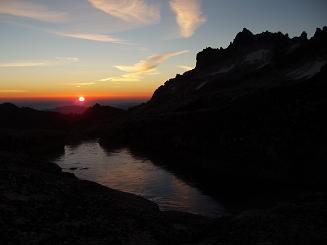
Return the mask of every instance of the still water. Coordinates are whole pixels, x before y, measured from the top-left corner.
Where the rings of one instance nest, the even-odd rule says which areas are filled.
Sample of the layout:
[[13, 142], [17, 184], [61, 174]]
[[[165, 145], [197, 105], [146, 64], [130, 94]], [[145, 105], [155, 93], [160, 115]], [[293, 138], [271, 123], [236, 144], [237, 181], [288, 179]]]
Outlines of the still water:
[[125, 148], [111, 152], [107, 151], [100, 146], [98, 142], [94, 141], [90, 142], [85, 142], [78, 145], [65, 147], [65, 153], [54, 161], [66, 172], [74, 173], [78, 178], [93, 181], [111, 188], [139, 195], [158, 204], [161, 210], [175, 210], [210, 216], [218, 216], [223, 213], [223, 207], [216, 201], [212, 198], [202, 193], [198, 188], [194, 187], [182, 180], [173, 173], [166, 170], [147, 159], [134, 156], [127, 148]]

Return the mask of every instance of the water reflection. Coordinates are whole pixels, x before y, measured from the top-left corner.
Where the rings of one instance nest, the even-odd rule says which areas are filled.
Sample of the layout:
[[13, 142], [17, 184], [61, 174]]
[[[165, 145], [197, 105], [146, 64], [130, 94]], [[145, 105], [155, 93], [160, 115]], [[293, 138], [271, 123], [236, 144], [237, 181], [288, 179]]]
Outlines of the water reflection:
[[74, 173], [78, 177], [82, 179], [90, 180], [115, 189], [140, 195], [155, 202], [160, 206], [161, 210], [176, 210], [183, 211], [210, 216], [217, 216], [223, 212], [222, 206], [214, 200], [208, 196], [203, 194], [199, 189], [191, 186], [172, 173], [160, 167], [155, 165], [148, 159], [136, 157], [126, 148], [110, 152], [105, 151], [97, 142], [85, 142], [79, 145], [65, 147], [65, 153], [54, 161], [65, 171]]

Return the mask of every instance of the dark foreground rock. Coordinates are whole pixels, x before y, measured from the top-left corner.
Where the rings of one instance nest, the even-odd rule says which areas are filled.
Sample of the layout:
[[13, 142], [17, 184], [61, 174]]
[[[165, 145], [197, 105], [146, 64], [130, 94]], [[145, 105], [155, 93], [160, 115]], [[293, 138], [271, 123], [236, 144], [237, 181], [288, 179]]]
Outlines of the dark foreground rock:
[[10, 154], [1, 153], [0, 158], [0, 244], [179, 244], [199, 239], [208, 224], [208, 219], [188, 214], [160, 212], [157, 205], [138, 196], [113, 190], [91, 182], [79, 180], [70, 174], [64, 173], [55, 164]]
[[327, 197], [326, 193], [317, 193], [312, 195], [308, 194], [292, 202], [278, 204], [272, 208], [264, 210], [255, 210], [245, 211], [239, 214], [233, 216], [218, 220], [212, 225], [212, 229], [199, 244], [204, 245], [223, 245], [239, 245], [243, 244], [266, 245], [307, 245], [311, 244], [322, 245], [327, 243], [327, 228], [326, 224], [327, 212]]

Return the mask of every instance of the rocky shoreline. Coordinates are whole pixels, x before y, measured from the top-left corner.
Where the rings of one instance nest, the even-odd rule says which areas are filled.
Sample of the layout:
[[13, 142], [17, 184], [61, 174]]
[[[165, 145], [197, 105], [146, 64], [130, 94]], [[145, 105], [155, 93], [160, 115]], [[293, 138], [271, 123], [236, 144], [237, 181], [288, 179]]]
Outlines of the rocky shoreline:
[[56, 164], [33, 159], [25, 156], [19, 156], [8, 153], [1, 153], [0, 158], [0, 207], [0, 238], [1, 244], [179, 244], [185, 242], [190, 242], [199, 237], [204, 230], [204, 225], [210, 223], [209, 219], [193, 215], [174, 212], [161, 212], [157, 205], [138, 196], [110, 189], [95, 183], [77, 179], [74, 175], [62, 172]]

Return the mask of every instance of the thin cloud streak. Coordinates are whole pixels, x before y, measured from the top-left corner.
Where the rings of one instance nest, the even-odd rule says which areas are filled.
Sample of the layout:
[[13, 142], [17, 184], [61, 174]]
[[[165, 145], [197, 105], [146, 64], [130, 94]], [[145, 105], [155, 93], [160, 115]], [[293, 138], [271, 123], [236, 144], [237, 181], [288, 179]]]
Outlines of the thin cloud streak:
[[67, 63], [74, 63], [79, 62], [79, 58], [75, 57], [56, 57], [56, 60], [61, 61]]
[[147, 25], [157, 23], [160, 19], [160, 9], [159, 5], [155, 4], [151, 4], [144, 0], [118, 0], [120, 1], [114, 0], [89, 0], [90, 3], [97, 9], [129, 23]]
[[110, 81], [115, 82], [137, 82], [141, 81], [144, 75], [150, 76], [151, 75], [159, 75], [160, 73], [155, 69], [149, 69], [151, 70], [140, 72], [130, 73], [124, 74], [120, 76], [111, 77], [98, 80], [98, 82], [106, 82]]
[[181, 65], [178, 67], [186, 71], [193, 70], [194, 68], [194, 67], [183, 65]]
[[1, 0], [0, 3], [0, 13], [3, 14], [14, 15], [14, 16], [31, 18], [36, 20], [48, 22], [63, 22], [68, 19], [68, 15], [66, 13], [62, 12], [54, 11], [50, 10], [45, 6], [24, 1], [20, 0]]
[[108, 81], [115, 82], [137, 82], [141, 81], [141, 77], [139, 75], [125, 74], [125, 75], [113, 77], [106, 78], [104, 79], [100, 79], [99, 82], [110, 82]]
[[180, 28], [181, 36], [185, 38], [191, 37], [199, 26], [206, 22], [206, 18], [202, 15], [201, 5], [199, 0], [171, 0], [170, 2], [170, 6], [172, 10], [176, 15], [176, 20]]
[[12, 62], [10, 63], [0, 63], [0, 68], [15, 68], [32, 67], [37, 67], [44, 66], [47, 64], [40, 62]]
[[66, 32], [68, 33], [60, 32], [43, 28], [36, 27], [31, 25], [25, 24], [9, 21], [4, 21], [7, 23], [15, 25], [21, 27], [31, 29], [48, 33], [59, 36], [72, 38], [101, 42], [110, 42], [115, 44], [130, 45], [134, 45], [134, 44], [125, 40], [118, 38], [115, 37], [111, 35], [100, 34], [96, 33], [72, 33]]
[[78, 88], [88, 86], [92, 86], [97, 84], [94, 82], [81, 82], [79, 83], [72, 83], [68, 85], [72, 85]]
[[6, 89], [4, 90], [0, 90], [0, 93], [26, 93], [29, 91], [25, 90], [18, 90], [10, 89]]
[[122, 71], [129, 73], [141, 73], [149, 71], [154, 69], [166, 60], [175, 56], [181, 55], [190, 52], [186, 50], [182, 50], [184, 51], [170, 52], [151, 56], [144, 60], [139, 61], [139, 62], [131, 66], [121, 65], [113, 66], [116, 68]]
[[41, 61], [19, 61], [3, 63], [0, 63], [0, 68], [26, 68], [37, 67], [52, 66], [69, 64], [79, 62], [79, 59], [75, 57], [56, 57], [55, 60]]
[[92, 41], [103, 42], [108, 42], [116, 44], [122, 44], [129, 45], [131, 44], [122, 39], [117, 38], [110, 35], [101, 34], [89, 33], [60, 33], [59, 32], [55, 33], [55, 34], [66, 37], [74, 38]]

